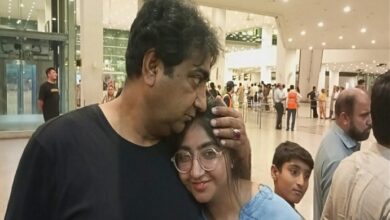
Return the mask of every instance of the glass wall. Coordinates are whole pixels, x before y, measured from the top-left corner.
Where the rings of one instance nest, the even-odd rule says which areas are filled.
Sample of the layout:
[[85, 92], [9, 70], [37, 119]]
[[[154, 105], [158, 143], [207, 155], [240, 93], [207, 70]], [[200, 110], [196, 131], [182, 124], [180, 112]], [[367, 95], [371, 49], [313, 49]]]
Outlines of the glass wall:
[[[0, 132], [5, 131], [10, 131], [33, 130], [43, 123], [43, 117], [37, 106], [38, 94], [40, 85], [46, 81], [46, 77], [45, 70], [49, 67], [55, 67], [58, 71], [58, 84], [60, 92], [60, 111], [65, 113], [69, 108], [69, 84], [68, 80], [72, 74], [70, 71], [74, 62], [75, 44], [71, 42], [74, 37], [69, 37], [68, 30], [73, 30], [68, 26], [73, 24], [74, 30], [74, 5], [73, 1], [63, 0], [33, 1], [21, 0], [17, 1], [13, 0], [7, 0], [0, 3], [0, 115]], [[64, 19], [68, 19], [66, 23]]]

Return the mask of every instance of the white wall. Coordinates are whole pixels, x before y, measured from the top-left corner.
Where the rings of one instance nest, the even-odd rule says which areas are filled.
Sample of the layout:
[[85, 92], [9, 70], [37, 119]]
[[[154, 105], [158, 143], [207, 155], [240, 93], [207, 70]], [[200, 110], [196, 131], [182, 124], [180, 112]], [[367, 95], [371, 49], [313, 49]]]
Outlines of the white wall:
[[324, 50], [322, 63], [337, 63], [352, 62], [371, 61], [375, 60], [378, 62], [390, 62], [390, 50], [388, 49], [371, 49], [373, 50], [365, 49], [329, 49], [325, 50]]

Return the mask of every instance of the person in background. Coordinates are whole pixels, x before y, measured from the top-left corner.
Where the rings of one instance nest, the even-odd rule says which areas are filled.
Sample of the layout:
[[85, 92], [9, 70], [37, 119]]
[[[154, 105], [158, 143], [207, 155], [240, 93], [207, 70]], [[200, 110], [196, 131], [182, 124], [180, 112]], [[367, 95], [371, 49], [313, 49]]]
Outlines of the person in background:
[[242, 108], [244, 103], [245, 94], [244, 87], [243, 88], [242, 83], [239, 83], [239, 86], [236, 93], [238, 97], [239, 107], [240, 108]]
[[366, 91], [366, 84], [364, 79], [359, 79], [357, 82], [356, 88], [362, 89], [362, 90]]
[[209, 83], [210, 88], [209, 93], [214, 97], [221, 96], [221, 95], [217, 89], [215, 88], [215, 84], [212, 82]]
[[54, 67], [50, 67], [46, 69], [46, 71], [47, 81], [43, 83], [40, 87], [39, 91], [38, 106], [39, 110], [43, 113], [44, 120], [45, 122], [55, 117], [59, 116], [59, 101], [60, 97], [57, 82], [58, 75], [57, 72]]
[[298, 144], [290, 141], [287, 141], [280, 144], [276, 149], [273, 158], [271, 170], [271, 175], [274, 182], [274, 192], [284, 199], [295, 209], [295, 204], [299, 203], [305, 194], [307, 190], [309, 184], [309, 180], [314, 164], [313, 159], [309, 152]]
[[277, 130], [281, 130], [282, 128], [282, 119], [284, 110], [283, 103], [285, 99], [286, 99], [282, 90], [282, 86], [279, 82], [276, 86], [276, 88], [274, 91], [273, 98], [274, 96], [274, 105], [277, 112], [276, 127]]
[[105, 103], [106, 103], [115, 99], [116, 95], [115, 94], [115, 90], [113, 85], [111, 84], [110, 83], [107, 87], [107, 92], [104, 96], [101, 102], [102, 104]]
[[336, 101], [339, 94], [339, 87], [334, 85], [333, 90], [331, 97], [330, 106], [330, 111], [328, 119], [334, 119], [333, 116], [334, 111], [334, 107], [335, 101]]
[[315, 86], [314, 85], [312, 91], [307, 94], [307, 98], [311, 99], [310, 100], [310, 106], [313, 116], [313, 118], [318, 118], [317, 107], [317, 91]]
[[369, 136], [372, 124], [370, 112], [370, 99], [365, 91], [355, 88], [349, 88], [340, 93], [335, 105], [335, 122], [324, 136], [316, 155], [314, 169], [314, 201], [313, 205], [314, 209], [314, 220], [319, 220], [328, 194], [334, 172], [338, 166], [341, 160], [351, 155], [352, 153], [360, 150], [360, 141], [366, 140]]
[[326, 91], [325, 89], [321, 89], [321, 92], [318, 98], [319, 104], [320, 115], [320, 119], [325, 119], [326, 117], [325, 112], [326, 114], [326, 102], [327, 98]]
[[348, 219], [355, 220], [359, 219], [366, 220], [386, 220], [390, 219], [390, 139], [389, 131], [390, 119], [390, 71], [380, 75], [376, 79], [372, 88], [371, 99], [371, 106], [372, 128], [377, 143], [373, 143], [369, 149], [355, 153], [341, 161], [334, 174], [328, 198], [326, 201], [323, 213], [321, 219], [327, 220], [340, 219]]
[[[185, 127], [198, 113], [206, 111], [206, 83], [210, 77], [211, 68], [216, 61], [221, 50], [216, 33], [191, 1], [177, 0], [145, 0], [130, 28], [125, 58], [127, 78], [120, 96], [112, 101], [98, 105], [91, 105], [62, 115], [39, 127], [32, 136], [23, 153], [16, 173], [6, 213], [5, 220], [117, 220], [140, 219], [145, 220], [166, 219], [201, 220], [201, 208], [182, 184], [170, 159], [176, 150], [175, 140]], [[213, 113], [221, 116], [210, 122], [223, 147], [237, 149], [237, 164], [250, 168], [250, 148], [241, 114], [224, 106], [213, 107]], [[250, 179], [250, 173], [241, 173], [243, 178]]]
[[225, 95], [223, 96], [223, 100], [227, 107], [228, 106], [229, 108], [233, 108], [234, 106], [233, 100], [234, 88], [234, 82], [232, 81], [228, 81], [226, 84], [226, 91], [227, 91]]
[[300, 217], [288, 203], [276, 194], [267, 186], [246, 180], [239, 177], [243, 169], [237, 162], [237, 152], [233, 150], [223, 147], [219, 138], [215, 137], [209, 122], [216, 118], [211, 113], [211, 107], [222, 104], [211, 101], [208, 105], [206, 112], [197, 115], [193, 121], [185, 128], [182, 138], [179, 139], [178, 144], [179, 148], [171, 160], [174, 164], [179, 174], [181, 180], [187, 189], [193, 196], [197, 202], [203, 204], [203, 215], [204, 219], [221, 219], [258, 220], [262, 219], [289, 220], [300, 219]]
[[287, 122], [286, 131], [289, 131], [290, 127], [290, 119], [292, 115], [291, 130], [292, 131], [294, 131], [295, 122], [296, 116], [299, 100], [301, 98], [299, 92], [298, 94], [294, 88], [294, 85], [290, 85], [289, 91], [287, 95]]

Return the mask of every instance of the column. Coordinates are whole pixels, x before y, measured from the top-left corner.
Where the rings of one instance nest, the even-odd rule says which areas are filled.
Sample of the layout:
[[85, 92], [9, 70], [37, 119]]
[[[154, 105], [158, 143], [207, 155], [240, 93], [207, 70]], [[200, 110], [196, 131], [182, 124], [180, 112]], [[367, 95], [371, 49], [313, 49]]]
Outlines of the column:
[[323, 50], [321, 49], [316, 49], [312, 50], [306, 49], [302, 49], [300, 53], [300, 59], [299, 63], [300, 67], [300, 73], [299, 85], [301, 92], [301, 93], [304, 98], [306, 94], [311, 91], [313, 86], [316, 86], [318, 90], [319, 83], [319, 79], [321, 70]]
[[[217, 36], [222, 48], [225, 49], [226, 29], [225, 31], [226, 14], [226, 10], [222, 9], [214, 8], [212, 10], [212, 17], [211, 22], [213, 26], [217, 32]], [[221, 85], [223, 89], [223, 87], [226, 81], [230, 80], [232, 79], [232, 75], [227, 73], [229, 72], [225, 67], [225, 58], [223, 53], [221, 51], [221, 53], [216, 63], [212, 69], [210, 77], [210, 81], [214, 82], [217, 85]]]
[[[262, 28], [262, 35], [261, 37], [262, 41], [261, 45], [263, 53], [269, 54], [271, 53], [267, 51], [270, 51], [272, 47], [272, 38], [273, 30], [271, 26], [266, 24], [264, 24]], [[267, 85], [267, 83], [271, 83], [271, 72], [270, 67], [269, 67], [264, 63], [263, 62], [261, 66], [260, 81], [264, 81]]]
[[279, 83], [285, 84], [287, 86], [296, 84], [296, 68], [298, 64], [298, 60], [299, 55], [298, 55], [296, 50], [292, 49], [286, 49], [283, 44], [283, 42], [281, 38], [279, 32], [277, 36], [278, 37], [277, 44], [277, 59], [276, 78], [276, 82]]
[[99, 103], [103, 95], [102, 91], [103, 57], [103, 23], [102, 25], [103, 17], [103, 0], [82, 0], [80, 3], [80, 31], [81, 65], [81, 105], [87, 105]]

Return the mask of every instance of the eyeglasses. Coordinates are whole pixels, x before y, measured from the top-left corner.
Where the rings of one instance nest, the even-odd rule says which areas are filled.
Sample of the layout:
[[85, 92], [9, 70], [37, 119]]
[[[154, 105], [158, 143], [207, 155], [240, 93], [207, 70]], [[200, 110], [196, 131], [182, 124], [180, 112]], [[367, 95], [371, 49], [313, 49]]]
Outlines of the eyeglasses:
[[181, 149], [180, 151], [179, 149], [171, 159], [179, 173], [187, 173], [191, 171], [193, 164], [193, 160], [195, 159], [198, 161], [201, 168], [206, 171], [211, 171], [215, 169], [218, 162], [218, 158], [222, 156], [223, 150], [218, 149], [216, 146], [211, 146], [203, 148], [194, 155], [190, 151]]

